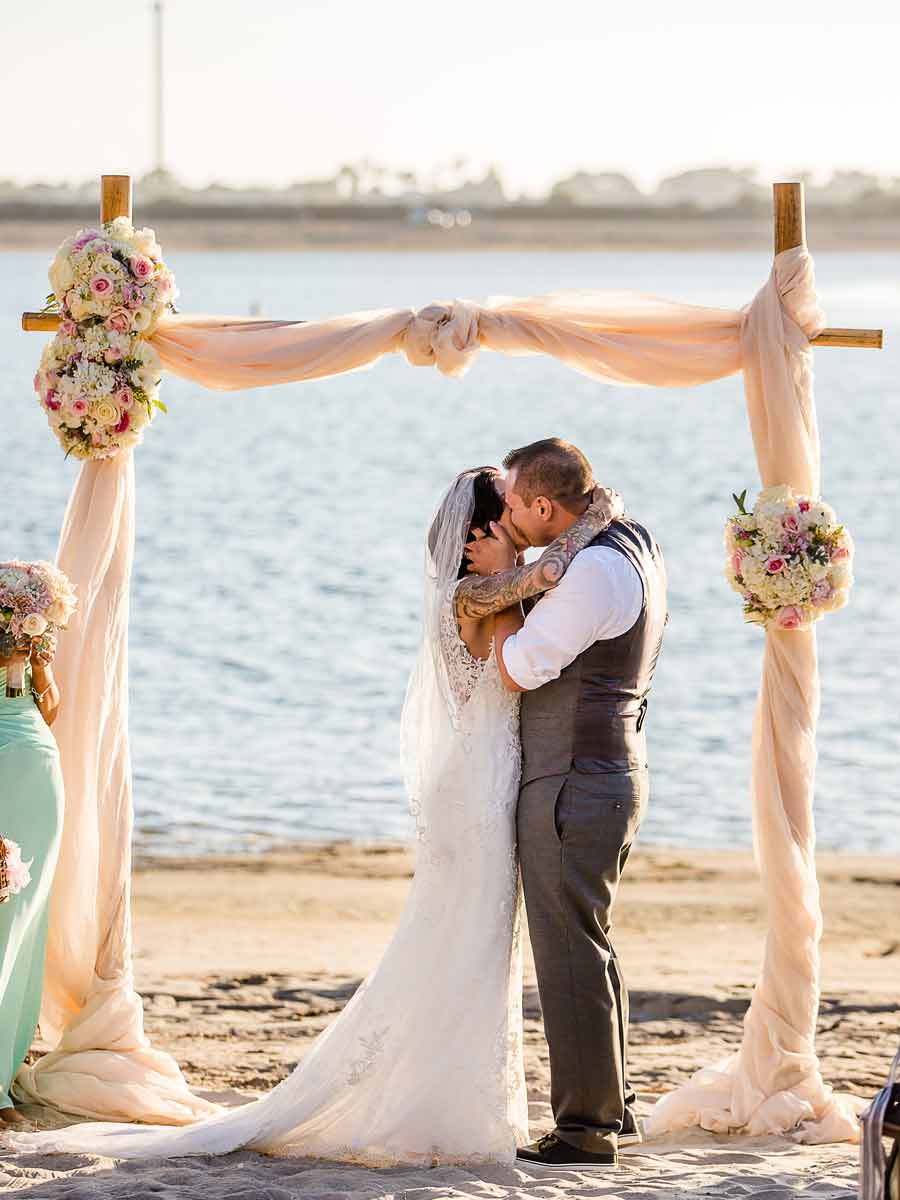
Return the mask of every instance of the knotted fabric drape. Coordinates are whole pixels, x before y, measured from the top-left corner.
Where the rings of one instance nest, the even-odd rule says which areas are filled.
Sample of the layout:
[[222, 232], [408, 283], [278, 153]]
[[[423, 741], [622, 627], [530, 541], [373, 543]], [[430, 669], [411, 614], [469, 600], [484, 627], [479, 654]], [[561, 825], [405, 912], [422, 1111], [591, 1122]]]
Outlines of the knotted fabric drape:
[[[496, 299], [482, 306], [459, 301], [413, 310], [366, 312], [308, 324], [178, 315], [159, 325], [152, 338], [166, 370], [210, 388], [239, 389], [322, 378], [366, 367], [388, 352], [403, 352], [409, 361], [461, 377], [481, 348], [511, 355], [547, 354], [599, 380], [618, 384], [680, 387], [708, 382], [743, 370], [749, 416], [762, 484], [788, 484], [813, 495], [819, 491], [819, 455], [808, 339], [825, 324], [816, 300], [811, 259], [802, 247], [778, 255], [768, 281], [745, 311], [703, 308], [625, 292], [572, 292], [528, 299]], [[140, 1003], [132, 987], [129, 906], [131, 808], [127, 737], [127, 598], [133, 534], [133, 475], [130, 455], [110, 463], [86, 463], [72, 495], [60, 543], [59, 563], [77, 585], [82, 604], [74, 627], [62, 640], [56, 668], [65, 702], [56, 727], [67, 791], [67, 814], [52, 910], [42, 1028], [59, 1048], [18, 1078], [25, 1093], [90, 1116], [176, 1122], [195, 1120], [208, 1106], [190, 1095], [172, 1059], [151, 1050], [142, 1032]], [[854, 1139], [857, 1127], [851, 1101], [834, 1095], [821, 1079], [814, 1047], [821, 919], [814, 860], [813, 789], [818, 686], [815, 633], [771, 632], [766, 635], [761, 688], [754, 722], [752, 787], [755, 846], [768, 906], [769, 924], [762, 970], [745, 1023], [742, 1048], [732, 1061], [703, 1071], [659, 1103], [651, 1122], [651, 1133], [696, 1124], [718, 1130], [785, 1131], [799, 1126], [806, 1140]]]

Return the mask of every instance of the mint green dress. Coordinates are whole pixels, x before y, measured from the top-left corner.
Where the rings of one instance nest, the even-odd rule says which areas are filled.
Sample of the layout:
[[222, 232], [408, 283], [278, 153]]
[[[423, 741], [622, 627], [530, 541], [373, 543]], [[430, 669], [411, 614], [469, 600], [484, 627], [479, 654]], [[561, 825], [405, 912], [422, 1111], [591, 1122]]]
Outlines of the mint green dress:
[[19, 843], [24, 861], [32, 860], [30, 885], [0, 906], [0, 1109], [11, 1107], [10, 1086], [33, 1041], [39, 1015], [47, 934], [49, 898], [58, 851], [62, 824], [64, 794], [57, 745], [32, 696], [30, 671], [26, 673], [25, 694], [20, 698], [6, 698], [6, 670], [0, 666], [0, 835]]

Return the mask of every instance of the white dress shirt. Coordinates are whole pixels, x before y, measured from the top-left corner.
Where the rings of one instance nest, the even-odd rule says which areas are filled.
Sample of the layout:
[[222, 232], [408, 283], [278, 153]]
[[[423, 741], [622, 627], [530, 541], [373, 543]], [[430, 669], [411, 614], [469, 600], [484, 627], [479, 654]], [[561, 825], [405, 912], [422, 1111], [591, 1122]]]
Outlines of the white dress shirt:
[[586, 547], [576, 555], [559, 584], [545, 594], [529, 614], [520, 632], [508, 638], [502, 648], [503, 661], [510, 678], [524, 690], [533, 690], [557, 678], [563, 669], [596, 641], [612, 639], [628, 631], [639, 617], [643, 604], [643, 587], [637, 571], [623, 554], [607, 546]]

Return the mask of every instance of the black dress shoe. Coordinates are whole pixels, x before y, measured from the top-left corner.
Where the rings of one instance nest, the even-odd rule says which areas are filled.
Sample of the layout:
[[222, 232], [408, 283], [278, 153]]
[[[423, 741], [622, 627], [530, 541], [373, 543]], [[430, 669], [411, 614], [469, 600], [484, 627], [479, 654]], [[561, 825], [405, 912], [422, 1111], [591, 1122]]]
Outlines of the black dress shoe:
[[561, 1140], [554, 1134], [549, 1134], [529, 1146], [517, 1149], [517, 1162], [534, 1169], [558, 1171], [563, 1170], [572, 1170], [581, 1172], [616, 1168], [618, 1161], [617, 1151], [593, 1153], [579, 1149]]

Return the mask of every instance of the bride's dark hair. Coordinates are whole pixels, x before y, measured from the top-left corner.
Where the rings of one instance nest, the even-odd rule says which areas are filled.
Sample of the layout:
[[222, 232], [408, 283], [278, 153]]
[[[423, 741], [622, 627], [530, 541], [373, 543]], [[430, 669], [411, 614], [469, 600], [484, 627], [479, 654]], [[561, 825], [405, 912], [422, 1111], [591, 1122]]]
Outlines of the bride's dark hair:
[[[504, 503], [496, 490], [495, 481], [500, 475], [499, 469], [492, 467], [478, 468], [473, 481], [474, 503], [473, 513], [466, 540], [467, 542], [473, 539], [473, 529], [478, 528], [489, 534], [489, 526], [492, 521], [500, 522], [504, 509]], [[461, 579], [467, 575], [468, 561], [464, 554], [456, 578]]]
[[[458, 492], [459, 485], [467, 479], [472, 480], [474, 506], [465, 541], [471, 541], [473, 528], [479, 528], [489, 532], [490, 522], [501, 520], [504, 509], [504, 502], [496, 490], [495, 481], [501, 474], [499, 468], [486, 466], [461, 472], [454, 482], [433, 521], [428, 533], [428, 545], [432, 556], [436, 553], [441, 540], [448, 504]], [[461, 579], [467, 575], [468, 561], [463, 554], [456, 578]]]

